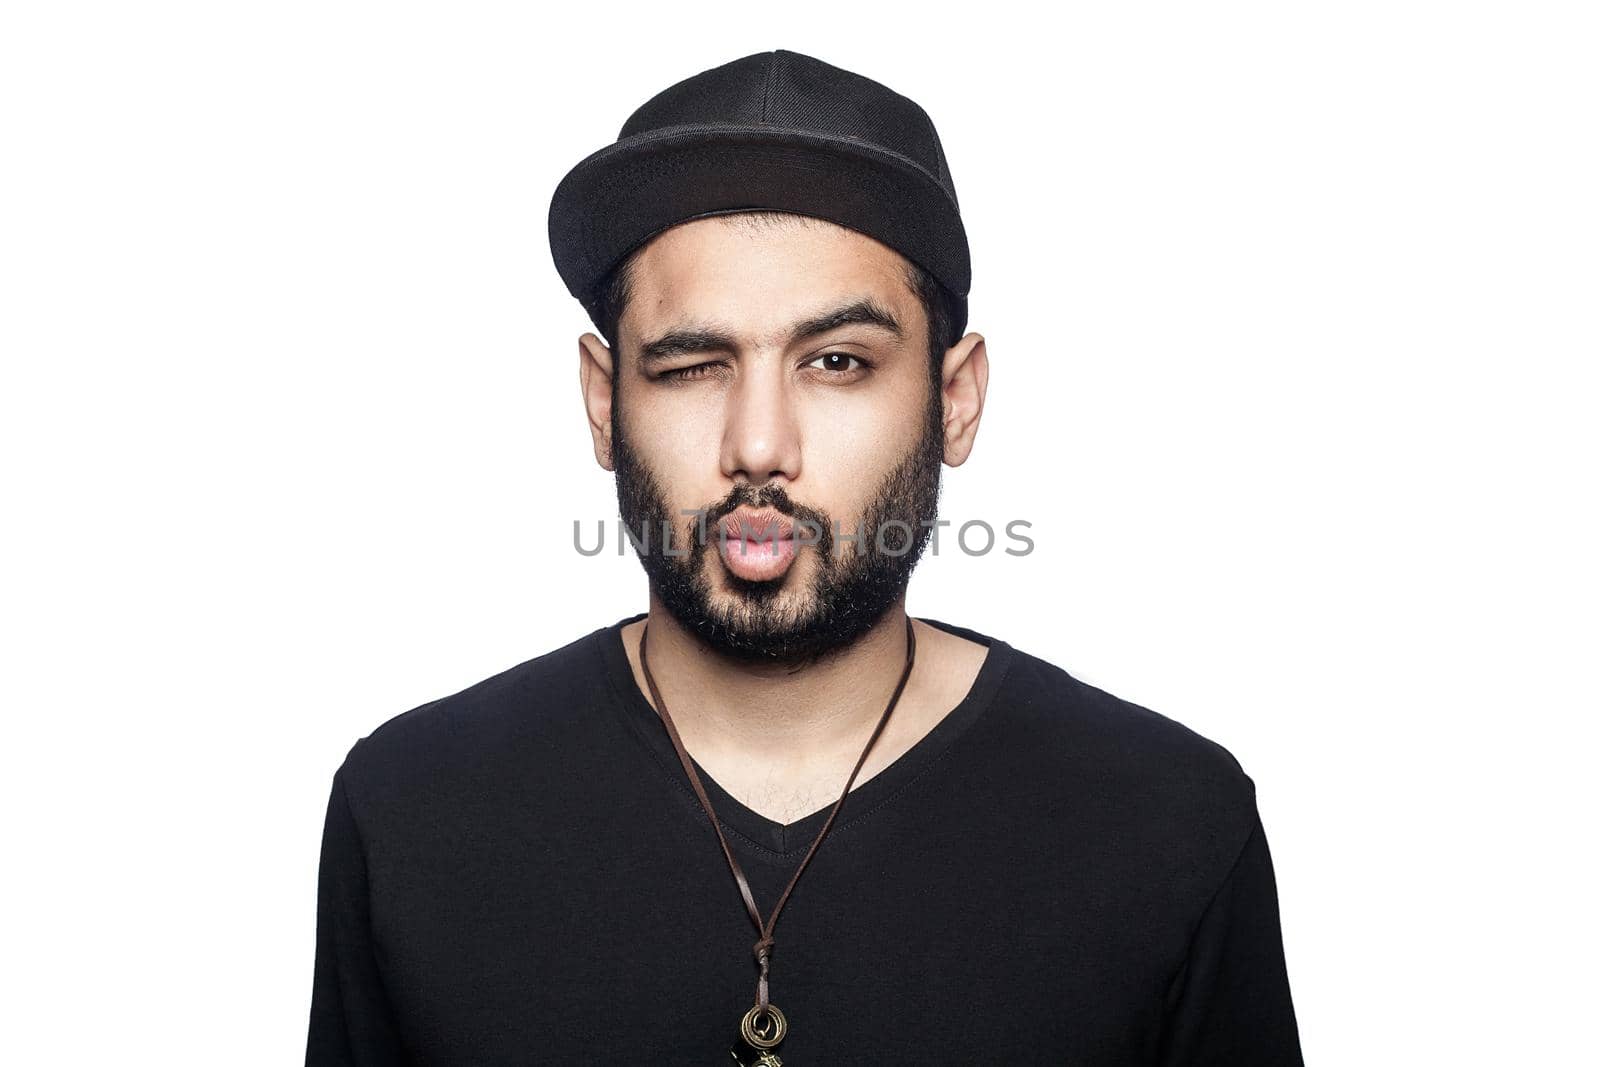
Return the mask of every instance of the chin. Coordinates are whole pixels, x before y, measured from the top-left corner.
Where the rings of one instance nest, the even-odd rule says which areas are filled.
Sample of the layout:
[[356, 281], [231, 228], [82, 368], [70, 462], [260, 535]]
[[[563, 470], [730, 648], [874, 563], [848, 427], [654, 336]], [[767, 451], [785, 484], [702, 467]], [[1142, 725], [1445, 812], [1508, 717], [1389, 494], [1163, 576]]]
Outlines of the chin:
[[746, 582], [724, 571], [714, 584], [715, 591], [709, 599], [709, 608], [731, 622], [752, 621], [767, 630], [773, 620], [804, 620], [817, 610], [818, 598], [805, 580], [796, 576], [792, 570], [780, 579], [763, 582]]

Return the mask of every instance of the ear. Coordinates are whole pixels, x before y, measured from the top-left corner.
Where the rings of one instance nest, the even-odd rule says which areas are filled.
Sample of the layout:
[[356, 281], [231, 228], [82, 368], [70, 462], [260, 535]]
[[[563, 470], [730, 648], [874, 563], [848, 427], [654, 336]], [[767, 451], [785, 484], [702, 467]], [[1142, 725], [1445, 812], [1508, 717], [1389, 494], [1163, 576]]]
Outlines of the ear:
[[600, 466], [608, 471], [614, 470], [612, 451], [613, 412], [611, 399], [612, 377], [616, 371], [613, 353], [595, 333], [586, 333], [579, 338], [580, 382], [582, 395], [593, 440], [595, 457]]
[[968, 457], [973, 447], [982, 412], [988, 384], [988, 365], [985, 340], [980, 333], [972, 332], [967, 334], [945, 352], [941, 372], [943, 404], [944, 462], [953, 467], [961, 465]]

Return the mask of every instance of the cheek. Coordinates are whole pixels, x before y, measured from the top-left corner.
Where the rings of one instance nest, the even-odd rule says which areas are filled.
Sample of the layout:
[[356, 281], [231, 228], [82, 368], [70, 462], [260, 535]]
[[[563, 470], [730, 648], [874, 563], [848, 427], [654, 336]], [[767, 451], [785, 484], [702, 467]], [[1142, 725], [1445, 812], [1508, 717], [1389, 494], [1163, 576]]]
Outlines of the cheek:
[[896, 424], [888, 425], [876, 418], [833, 417], [807, 432], [804, 445], [803, 475], [797, 499], [825, 511], [845, 528], [852, 529], [869, 504], [893, 465], [910, 445], [912, 429]]
[[[660, 403], [647, 412], [641, 412], [636, 424], [630, 413], [630, 441], [655, 474], [671, 507], [701, 507], [721, 499], [728, 491], [720, 475], [721, 415], [683, 405]], [[643, 425], [645, 430], [633, 430], [634, 425]]]
[[721, 406], [709, 389], [689, 387], [674, 387], [641, 381], [630, 381], [621, 403], [630, 438], [647, 446], [654, 452], [665, 452], [681, 441], [713, 436], [722, 416]]

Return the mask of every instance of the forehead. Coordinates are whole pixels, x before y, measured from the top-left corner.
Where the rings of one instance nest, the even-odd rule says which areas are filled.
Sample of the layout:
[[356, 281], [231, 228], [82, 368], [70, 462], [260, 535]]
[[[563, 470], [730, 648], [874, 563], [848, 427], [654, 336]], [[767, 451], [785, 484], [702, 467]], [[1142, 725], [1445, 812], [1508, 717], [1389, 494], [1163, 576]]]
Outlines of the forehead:
[[793, 323], [816, 314], [818, 309], [869, 298], [890, 309], [908, 327], [919, 320], [920, 303], [908, 283], [907, 262], [899, 253], [865, 234], [823, 220], [793, 215], [770, 216], [726, 215], [693, 220], [672, 227], [656, 237], [635, 256], [630, 277], [630, 293], [624, 316], [627, 331], [636, 338], [687, 320], [718, 322], [752, 345], [781, 345]]

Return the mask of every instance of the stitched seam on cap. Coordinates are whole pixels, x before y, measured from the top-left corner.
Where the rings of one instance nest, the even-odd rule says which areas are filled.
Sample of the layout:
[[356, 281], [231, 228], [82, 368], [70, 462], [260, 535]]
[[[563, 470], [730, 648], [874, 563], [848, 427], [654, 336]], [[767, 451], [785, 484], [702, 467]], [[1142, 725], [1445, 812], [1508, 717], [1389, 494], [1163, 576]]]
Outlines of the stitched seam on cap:
[[775, 50], [771, 55], [768, 74], [765, 85], [760, 116], [760, 124], [767, 124], [768, 120], [769, 107], [779, 59], [779, 53]]

